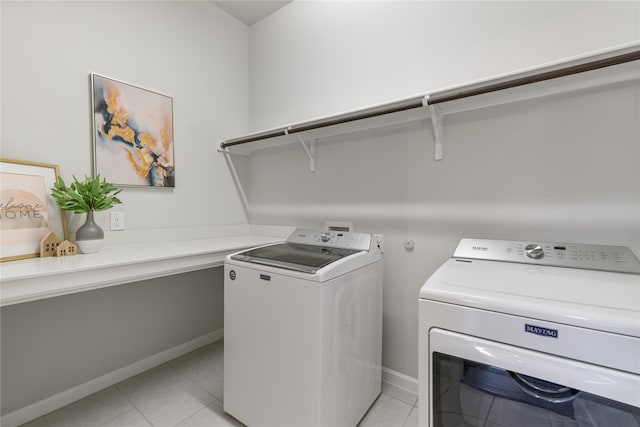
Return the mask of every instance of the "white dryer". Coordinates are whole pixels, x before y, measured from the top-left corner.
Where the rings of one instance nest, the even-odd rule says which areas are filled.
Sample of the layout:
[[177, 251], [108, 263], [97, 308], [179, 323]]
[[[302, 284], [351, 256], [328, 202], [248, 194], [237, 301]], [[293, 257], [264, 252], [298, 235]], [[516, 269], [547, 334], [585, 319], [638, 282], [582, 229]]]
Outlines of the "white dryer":
[[224, 410], [248, 426], [298, 427], [303, 426], [355, 426], [381, 392], [382, 303], [382, 255], [372, 245], [372, 238], [368, 234], [298, 229], [285, 242], [268, 245], [229, 255], [225, 261], [224, 330]]
[[419, 426], [457, 426], [526, 427], [563, 426], [640, 426], [640, 263], [630, 250], [625, 247], [554, 243], [531, 244], [527, 242], [463, 239], [450, 259], [431, 276], [419, 293]]

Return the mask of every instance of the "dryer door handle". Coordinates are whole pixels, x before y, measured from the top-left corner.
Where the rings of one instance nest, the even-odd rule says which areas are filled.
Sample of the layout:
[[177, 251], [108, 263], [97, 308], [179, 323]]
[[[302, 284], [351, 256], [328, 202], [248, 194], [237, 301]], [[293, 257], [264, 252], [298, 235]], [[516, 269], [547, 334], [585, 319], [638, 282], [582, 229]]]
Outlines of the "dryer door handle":
[[524, 392], [530, 396], [551, 403], [564, 403], [569, 402], [577, 398], [581, 391], [572, 388], [541, 380], [511, 371], [509, 371], [510, 376], [513, 378], [517, 386]]

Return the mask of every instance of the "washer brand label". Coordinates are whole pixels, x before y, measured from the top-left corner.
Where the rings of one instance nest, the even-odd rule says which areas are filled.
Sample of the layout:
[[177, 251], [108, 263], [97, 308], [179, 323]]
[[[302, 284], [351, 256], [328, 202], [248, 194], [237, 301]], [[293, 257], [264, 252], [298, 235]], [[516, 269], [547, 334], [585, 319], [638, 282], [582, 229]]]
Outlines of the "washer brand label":
[[269, 281], [271, 280], [271, 276], [264, 274], [260, 274], [260, 279], [264, 280]]
[[488, 247], [478, 246], [474, 246], [473, 245], [472, 250], [475, 251], [485, 252], [489, 250]]
[[525, 332], [547, 337], [558, 338], [558, 330], [546, 328], [528, 324], [525, 324], [524, 328]]

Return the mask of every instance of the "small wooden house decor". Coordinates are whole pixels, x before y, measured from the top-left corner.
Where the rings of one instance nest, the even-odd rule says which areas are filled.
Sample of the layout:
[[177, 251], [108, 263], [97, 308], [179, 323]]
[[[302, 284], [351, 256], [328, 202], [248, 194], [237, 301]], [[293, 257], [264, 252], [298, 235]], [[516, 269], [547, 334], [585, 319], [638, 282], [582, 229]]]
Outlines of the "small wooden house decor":
[[76, 250], [76, 245], [75, 245], [68, 240], [65, 240], [65, 241], [59, 244], [56, 251], [56, 254], [58, 257], [63, 256], [71, 256], [76, 255], [77, 251]]
[[40, 257], [58, 256], [56, 257], [65, 256], [72, 256], [77, 254], [76, 245], [67, 240], [60, 242], [60, 240], [55, 233], [49, 232], [40, 242]]
[[57, 249], [60, 243], [60, 239], [56, 235], [54, 232], [50, 232], [40, 241], [40, 256], [43, 257], [53, 256], [57, 256]]

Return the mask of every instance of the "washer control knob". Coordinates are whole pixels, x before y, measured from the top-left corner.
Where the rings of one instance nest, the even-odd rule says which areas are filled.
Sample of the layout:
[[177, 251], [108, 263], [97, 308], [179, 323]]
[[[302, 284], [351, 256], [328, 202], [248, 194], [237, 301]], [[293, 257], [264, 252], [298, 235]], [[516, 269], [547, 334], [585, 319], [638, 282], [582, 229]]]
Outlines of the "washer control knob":
[[538, 244], [528, 244], [525, 248], [525, 252], [527, 257], [534, 259], [538, 259], [543, 258], [544, 254], [544, 250], [542, 246]]
[[321, 241], [327, 243], [325, 242], [329, 242], [331, 238], [331, 234], [328, 232], [322, 232], [321, 235]]

